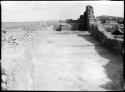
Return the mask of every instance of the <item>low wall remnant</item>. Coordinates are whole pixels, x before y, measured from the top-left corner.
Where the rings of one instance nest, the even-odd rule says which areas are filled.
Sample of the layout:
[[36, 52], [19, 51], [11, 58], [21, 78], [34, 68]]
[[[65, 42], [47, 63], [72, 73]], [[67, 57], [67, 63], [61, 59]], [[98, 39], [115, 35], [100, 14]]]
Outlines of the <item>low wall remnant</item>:
[[107, 32], [103, 25], [100, 21], [101, 20], [96, 20], [95, 16], [94, 15], [93, 7], [88, 5], [87, 7], [86, 5], [86, 9], [85, 13], [86, 11], [87, 21], [87, 28], [92, 35], [98, 40], [100, 41], [112, 51], [117, 54], [123, 54], [124, 52], [124, 48], [123, 43], [124, 45], [124, 40], [123, 39], [115, 38], [111, 33]]

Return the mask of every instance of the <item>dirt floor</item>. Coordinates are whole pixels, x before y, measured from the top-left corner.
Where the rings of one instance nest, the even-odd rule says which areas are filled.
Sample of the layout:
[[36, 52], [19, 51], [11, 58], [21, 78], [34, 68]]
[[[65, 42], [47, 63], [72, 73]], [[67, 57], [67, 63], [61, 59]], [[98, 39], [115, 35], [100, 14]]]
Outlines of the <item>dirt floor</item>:
[[[111, 53], [100, 43], [94, 39], [95, 38], [90, 35], [90, 33], [86, 31], [82, 32], [64, 32], [66, 31], [58, 32], [53, 30], [51, 26], [48, 29], [44, 31], [38, 30], [34, 32], [24, 33], [26, 32], [17, 33], [20, 35], [15, 37], [16, 41], [19, 45], [15, 45], [5, 42], [2, 48], [2, 67], [7, 72], [6, 76], [2, 74], [2, 77], [4, 81], [2, 84], [3, 88], [7, 89], [8, 90], [39, 90], [44, 91], [49, 90], [58, 91], [110, 91], [123, 90], [123, 78], [122, 80], [123, 74], [123, 69], [122, 56], [118, 56]], [[8, 32], [5, 36], [10, 38], [9, 34], [11, 35], [14, 33], [10, 32]], [[5, 84], [5, 82], [6, 81], [9, 83]], [[25, 34], [25, 37], [21, 37], [24, 36]]]

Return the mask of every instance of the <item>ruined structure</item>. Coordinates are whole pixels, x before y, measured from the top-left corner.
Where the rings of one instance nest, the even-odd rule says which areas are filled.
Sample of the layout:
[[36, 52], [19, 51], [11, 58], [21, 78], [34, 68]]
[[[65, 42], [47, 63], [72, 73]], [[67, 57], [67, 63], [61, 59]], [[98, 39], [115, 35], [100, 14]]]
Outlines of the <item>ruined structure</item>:
[[[54, 91], [61, 89], [62, 91], [65, 90], [74, 91], [72, 90], [81, 91], [112, 91], [107, 88], [109, 88], [113, 90], [119, 89], [121, 92], [123, 82], [122, 75], [122, 65], [121, 61], [117, 56], [110, 53], [105, 49], [100, 46], [101, 44], [91, 37], [90, 33], [96, 38], [109, 48], [119, 53], [124, 52], [123, 45], [123, 40], [110, 37], [112, 35], [106, 35], [106, 31], [100, 21], [95, 20], [94, 13], [92, 6], [87, 6], [83, 16], [82, 14], [78, 20], [71, 20], [67, 23], [60, 21], [61, 22], [55, 21], [50, 21], [46, 23], [39, 22], [27, 25], [22, 28], [6, 30], [2, 30], [2, 66], [1, 81], [2, 90], [44, 90], [51, 89]], [[53, 32], [56, 31], [65, 31], [73, 30], [88, 31], [91, 33], [85, 32]], [[112, 76], [116, 76], [116, 78], [112, 78]], [[107, 89], [102, 89], [105, 87]]]
[[87, 7], [86, 5], [86, 9], [85, 13], [86, 11], [85, 15], [86, 13], [87, 23], [90, 23], [94, 21], [95, 19], [93, 8], [92, 6], [88, 5]]
[[67, 23], [71, 25], [71, 29], [73, 30], [86, 31], [87, 31], [89, 27], [88, 28], [89, 25], [88, 24], [93, 21], [95, 20], [95, 18], [93, 8], [93, 7], [89, 5], [87, 6], [86, 7], [86, 11], [82, 14], [84, 15], [80, 15], [80, 17], [76, 20], [74, 20], [70, 19], [66, 20], [66, 24]]
[[114, 53], [115, 52], [117, 54], [123, 54], [124, 52], [124, 50], [123, 41], [124, 43], [123, 39], [115, 38], [114, 36], [107, 32], [100, 20], [96, 20], [95, 16], [94, 15], [93, 7], [89, 5], [87, 6], [86, 7], [86, 11], [85, 12], [87, 20], [86, 23], [87, 21], [87, 28], [90, 33], [96, 38], [98, 39], [96, 40], [100, 40], [103, 44], [109, 48], [109, 50], [110, 50]]
[[62, 24], [61, 26], [61, 30], [70, 31], [71, 31], [71, 26], [68, 24]]
[[89, 27], [89, 25], [93, 20], [94, 22], [95, 18], [93, 8], [93, 7], [89, 5], [87, 6], [86, 7], [86, 11], [82, 14], [84, 15], [80, 15], [80, 17], [76, 20], [68, 19], [64, 21], [68, 24], [66, 25], [67, 24], [63, 25], [62, 24], [61, 22], [57, 27], [57, 31], [63, 29], [61, 30], [65, 29], [68, 30], [66, 29], [70, 30], [71, 28], [72, 31], [76, 30], [83, 31], [87, 31]]

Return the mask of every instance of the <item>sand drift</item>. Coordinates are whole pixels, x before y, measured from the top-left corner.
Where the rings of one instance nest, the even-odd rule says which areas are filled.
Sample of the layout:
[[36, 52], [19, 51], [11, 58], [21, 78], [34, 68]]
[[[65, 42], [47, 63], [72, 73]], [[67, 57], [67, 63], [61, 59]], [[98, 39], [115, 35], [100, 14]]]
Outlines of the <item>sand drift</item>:
[[[58, 91], [56, 90], [71, 91], [105, 91], [114, 90], [114, 88], [112, 88], [117, 86], [116, 90], [121, 90], [120, 85], [120, 74], [123, 67], [122, 66], [122, 58], [117, 56], [115, 56], [108, 51], [87, 32], [88, 31], [82, 32], [58, 32], [54, 31], [52, 27], [51, 26], [47, 28], [45, 29], [47, 30], [25, 31], [20, 28], [18, 29], [12, 29], [12, 31], [8, 30], [6, 33], [2, 33], [2, 86], [3, 90], [39, 90], [43, 91], [48, 90]], [[114, 80], [118, 82], [114, 82], [114, 81]]]

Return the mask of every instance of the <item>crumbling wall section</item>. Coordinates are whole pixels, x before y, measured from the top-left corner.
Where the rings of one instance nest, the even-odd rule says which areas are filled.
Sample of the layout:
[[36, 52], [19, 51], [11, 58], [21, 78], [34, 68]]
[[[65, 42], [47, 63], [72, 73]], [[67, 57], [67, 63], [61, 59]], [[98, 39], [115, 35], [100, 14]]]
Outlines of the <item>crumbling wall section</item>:
[[124, 43], [123, 39], [114, 38], [113, 35], [112, 35], [109, 33], [107, 33], [102, 24], [98, 22], [99, 23], [96, 22], [94, 23], [92, 23], [90, 27], [90, 31], [93, 36], [98, 40], [102, 42], [104, 45], [105, 46], [107, 46], [109, 50], [113, 52], [114, 53], [119, 54], [123, 54], [124, 52], [124, 48], [123, 43]]
[[89, 5], [87, 7], [86, 5], [86, 9], [85, 13], [86, 11], [87, 21], [87, 26], [88, 30], [97, 40], [101, 41], [104, 45], [105, 46], [106, 46], [114, 53], [119, 54], [123, 54], [124, 52], [124, 48], [123, 43], [124, 45], [124, 40], [122, 39], [116, 38], [112, 35], [110, 34], [112, 33], [108, 33], [105, 29], [103, 25], [98, 19], [97, 21], [94, 15], [93, 7]]

